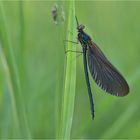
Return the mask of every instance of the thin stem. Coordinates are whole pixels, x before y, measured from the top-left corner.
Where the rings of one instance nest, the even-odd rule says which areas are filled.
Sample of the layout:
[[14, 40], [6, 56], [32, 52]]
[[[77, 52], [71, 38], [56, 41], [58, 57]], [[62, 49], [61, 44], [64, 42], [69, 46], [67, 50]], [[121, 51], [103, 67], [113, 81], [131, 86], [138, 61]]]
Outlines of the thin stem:
[[[71, 131], [73, 118], [74, 106], [75, 93], [76, 83], [76, 61], [71, 61], [74, 59], [76, 59], [76, 53], [68, 53], [67, 56], [66, 69], [64, 91], [64, 95], [62, 100], [63, 100], [62, 110], [61, 117], [61, 126], [60, 138], [63, 139], [70, 139], [70, 135]], [[70, 1], [69, 13], [68, 26], [68, 30], [69, 30], [73, 31], [74, 35], [69, 33], [68, 35], [68, 39], [70, 40], [74, 40], [74, 36], [76, 35], [75, 31], [76, 27], [75, 24], [75, 5], [74, 0], [72, 1]], [[67, 45], [68, 50], [76, 50], [76, 48], [73, 43], [68, 42]]]

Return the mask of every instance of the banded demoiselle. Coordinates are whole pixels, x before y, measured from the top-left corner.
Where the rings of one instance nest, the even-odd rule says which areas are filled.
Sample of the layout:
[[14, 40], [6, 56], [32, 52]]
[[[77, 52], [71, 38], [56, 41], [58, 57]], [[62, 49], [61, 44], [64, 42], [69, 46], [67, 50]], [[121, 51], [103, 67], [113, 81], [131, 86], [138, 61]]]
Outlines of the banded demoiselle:
[[85, 26], [81, 24], [78, 23], [77, 16], [76, 18], [78, 35], [78, 40], [80, 43], [82, 47], [83, 53], [83, 59], [85, 75], [88, 92], [89, 97], [90, 101], [90, 106], [91, 110], [92, 118], [94, 118], [94, 105], [92, 93], [90, 84], [88, 70], [87, 63], [88, 61], [89, 70], [91, 74], [92, 77], [98, 86], [106, 92], [116, 96], [124, 96], [128, 94], [129, 92], [129, 87], [126, 81], [117, 69], [112, 65], [99, 48], [92, 40], [90, 36], [86, 33], [84, 31]]

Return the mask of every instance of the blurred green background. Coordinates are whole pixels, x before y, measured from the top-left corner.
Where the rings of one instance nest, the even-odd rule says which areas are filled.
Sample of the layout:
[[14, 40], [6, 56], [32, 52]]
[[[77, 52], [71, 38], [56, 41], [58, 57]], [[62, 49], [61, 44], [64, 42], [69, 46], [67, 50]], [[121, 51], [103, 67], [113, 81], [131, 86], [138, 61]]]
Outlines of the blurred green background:
[[[122, 98], [112, 96], [106, 93], [96, 86], [94, 82], [90, 76], [92, 89], [94, 95], [95, 111], [95, 117], [94, 122], [91, 118], [87, 90], [83, 68], [83, 63], [82, 56], [77, 57], [76, 63], [77, 61], [76, 90], [75, 104], [71, 135], [71, 138], [121, 138], [129, 138], [133, 139], [140, 138], [140, 95], [139, 91], [140, 85], [140, 38], [140, 2], [136, 1], [121, 1], [117, 2], [113, 1], [76, 1], [75, 5], [76, 11], [76, 15], [80, 23], [84, 24], [86, 27], [85, 31], [91, 36], [108, 58], [119, 70], [124, 76], [128, 82], [130, 87], [130, 92], [128, 96]], [[25, 107], [29, 130], [32, 138], [56, 138], [59, 130], [61, 109], [64, 84], [66, 57], [64, 50], [67, 44], [63, 41], [67, 38], [68, 30], [67, 32], [68, 13], [69, 1], [10, 1], [12, 2], [1, 1], [0, 5], [3, 5], [3, 12], [5, 15], [5, 21], [7, 29], [7, 34], [9, 38], [18, 70], [21, 83], [22, 102]], [[3, 57], [1, 57], [0, 66], [0, 138], [16, 138], [16, 134], [14, 116], [14, 112], [12, 106], [12, 98], [6, 77], [7, 77], [2, 60], [3, 62]], [[63, 24], [60, 20], [56, 26], [52, 18], [51, 11], [55, 3], [60, 7], [63, 7], [63, 11], [65, 12], [65, 20]], [[76, 45], [78, 51], [81, 49], [80, 45]], [[3, 45], [0, 37], [0, 45]], [[15, 75], [11, 75], [13, 79]], [[1, 33], [3, 28], [1, 28]]]

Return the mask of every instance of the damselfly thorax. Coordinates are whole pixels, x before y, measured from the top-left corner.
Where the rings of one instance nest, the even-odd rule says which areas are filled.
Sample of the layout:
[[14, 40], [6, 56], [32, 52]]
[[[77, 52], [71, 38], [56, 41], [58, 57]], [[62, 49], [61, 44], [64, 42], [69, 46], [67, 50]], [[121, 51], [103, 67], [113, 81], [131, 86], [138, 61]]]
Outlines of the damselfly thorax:
[[87, 50], [92, 43], [92, 41], [90, 37], [91, 36], [89, 36], [83, 31], [82, 31], [78, 33], [78, 39], [82, 46], [83, 48], [84, 46]]

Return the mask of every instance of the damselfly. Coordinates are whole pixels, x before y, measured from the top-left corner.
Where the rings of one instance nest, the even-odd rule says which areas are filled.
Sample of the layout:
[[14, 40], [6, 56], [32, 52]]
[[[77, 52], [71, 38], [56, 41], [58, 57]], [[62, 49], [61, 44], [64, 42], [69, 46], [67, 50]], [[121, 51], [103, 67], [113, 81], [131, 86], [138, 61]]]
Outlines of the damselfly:
[[127, 95], [129, 91], [129, 87], [126, 81], [116, 68], [112, 65], [99, 48], [92, 40], [90, 36], [84, 32], [85, 25], [79, 24], [77, 19], [76, 17], [78, 36], [78, 40], [80, 43], [82, 47], [83, 53], [83, 58], [85, 75], [88, 92], [90, 103], [92, 118], [94, 118], [94, 105], [92, 93], [89, 78], [87, 64], [87, 60], [88, 62], [89, 70], [91, 74], [92, 77], [98, 86], [106, 92], [110, 93], [112, 95], [119, 96], [123, 96]]

